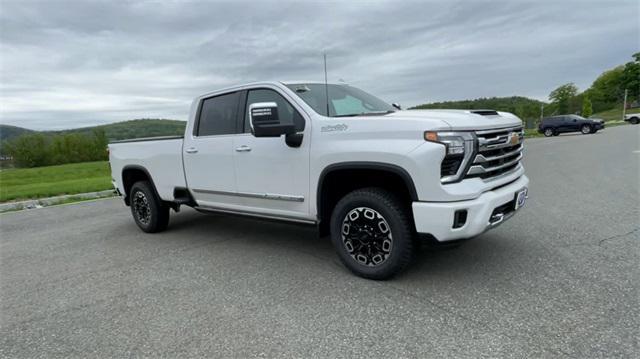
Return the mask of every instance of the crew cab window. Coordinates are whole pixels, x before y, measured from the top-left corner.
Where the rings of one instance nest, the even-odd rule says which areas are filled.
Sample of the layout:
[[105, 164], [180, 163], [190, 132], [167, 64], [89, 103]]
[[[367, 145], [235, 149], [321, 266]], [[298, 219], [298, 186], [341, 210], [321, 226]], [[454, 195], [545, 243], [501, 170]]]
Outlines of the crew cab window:
[[278, 113], [281, 123], [286, 124], [294, 124], [297, 132], [304, 131], [305, 123], [304, 119], [300, 114], [285, 98], [274, 90], [266, 89], [256, 89], [254, 90], [249, 90], [247, 97], [247, 101], [245, 111], [244, 132], [247, 133], [251, 132], [251, 127], [249, 117], [249, 106], [254, 103], [267, 102], [275, 102], [278, 107]]
[[222, 95], [213, 97], [203, 100], [201, 107], [196, 134], [198, 136], [207, 136], [216, 135], [233, 134], [237, 132], [236, 126], [240, 96], [239, 92]]

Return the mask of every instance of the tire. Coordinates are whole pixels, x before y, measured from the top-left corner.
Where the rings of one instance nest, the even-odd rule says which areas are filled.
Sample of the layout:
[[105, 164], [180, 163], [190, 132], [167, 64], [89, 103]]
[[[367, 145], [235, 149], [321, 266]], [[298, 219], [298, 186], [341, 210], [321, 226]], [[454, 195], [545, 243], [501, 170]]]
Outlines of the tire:
[[581, 133], [584, 134], [588, 134], [592, 133], [592, 128], [588, 125], [582, 125], [581, 128]]
[[550, 137], [555, 135], [555, 131], [551, 128], [546, 128], [543, 133], [544, 133], [545, 138], [546, 137]]
[[138, 227], [145, 232], [150, 233], [155, 233], [163, 231], [168, 227], [170, 207], [163, 203], [154, 190], [150, 182], [146, 181], [138, 181], [132, 186], [130, 192], [130, 205], [133, 218]]
[[347, 268], [357, 275], [369, 279], [382, 280], [390, 278], [404, 270], [411, 261], [414, 251], [414, 234], [409, 209], [394, 195], [390, 192], [379, 188], [364, 188], [352, 192], [343, 197], [336, 205], [331, 215], [330, 224], [331, 239], [340, 259]]
[[629, 121], [631, 124], [636, 124], [640, 123], [640, 119], [636, 117], [631, 118]]

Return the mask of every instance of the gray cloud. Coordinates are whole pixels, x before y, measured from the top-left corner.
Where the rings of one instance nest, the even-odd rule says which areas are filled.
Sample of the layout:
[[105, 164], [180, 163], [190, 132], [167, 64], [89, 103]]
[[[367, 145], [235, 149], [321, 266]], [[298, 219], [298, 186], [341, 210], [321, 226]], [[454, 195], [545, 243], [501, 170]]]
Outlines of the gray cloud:
[[329, 53], [329, 80], [343, 79], [391, 102], [399, 102], [407, 106], [425, 102], [494, 96], [521, 95], [545, 99], [550, 90], [563, 83], [574, 82], [584, 90], [602, 71], [630, 60], [630, 55], [640, 48], [638, 17], [640, 8], [636, 1], [560, 2], [483, 1], [286, 3], [261, 1], [247, 2], [92, 2], [58, 1], [44, 2], [4, 1], [0, 6], [0, 122], [37, 129], [61, 129], [145, 117], [186, 119], [191, 98], [206, 91], [249, 81], [280, 79], [322, 80], [322, 51]]

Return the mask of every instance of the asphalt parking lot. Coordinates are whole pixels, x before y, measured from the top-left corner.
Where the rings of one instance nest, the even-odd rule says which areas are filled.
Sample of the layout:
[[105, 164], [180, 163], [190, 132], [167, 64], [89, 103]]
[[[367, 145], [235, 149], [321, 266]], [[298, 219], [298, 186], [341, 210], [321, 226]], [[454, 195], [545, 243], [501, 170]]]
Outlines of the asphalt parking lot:
[[188, 209], [172, 217], [169, 231], [155, 235], [143, 234], [136, 226], [119, 198], [10, 213], [0, 215], [0, 291], [1, 305], [0, 356], [5, 357], [274, 357], [639, 357], [640, 345], [640, 126], [621, 126], [590, 135], [573, 135], [527, 140], [525, 167], [531, 180], [529, 201], [515, 218], [456, 249], [423, 249], [408, 271], [392, 281], [377, 282], [354, 277], [338, 261], [328, 240], [318, 238], [312, 228], [222, 216], [207, 216]]

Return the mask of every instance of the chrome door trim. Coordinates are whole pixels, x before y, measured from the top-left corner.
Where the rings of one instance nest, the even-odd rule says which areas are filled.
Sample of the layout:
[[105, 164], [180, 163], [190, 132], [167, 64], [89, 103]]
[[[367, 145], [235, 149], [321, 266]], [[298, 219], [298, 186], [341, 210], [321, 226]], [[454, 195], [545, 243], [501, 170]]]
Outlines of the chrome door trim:
[[287, 195], [279, 194], [261, 193], [239, 192], [217, 191], [213, 190], [195, 189], [191, 189], [195, 192], [198, 193], [218, 195], [235, 196], [241, 197], [256, 198], [275, 200], [289, 201], [296, 202], [304, 202], [304, 196]]
[[225, 208], [218, 207], [205, 205], [200, 205], [193, 208], [199, 211], [218, 213], [230, 214], [243, 216], [277, 220], [307, 224], [311, 224], [313, 225], [317, 224], [317, 221], [295, 217], [290, 216], [278, 215], [270, 215], [256, 212], [240, 210], [233, 210]]

